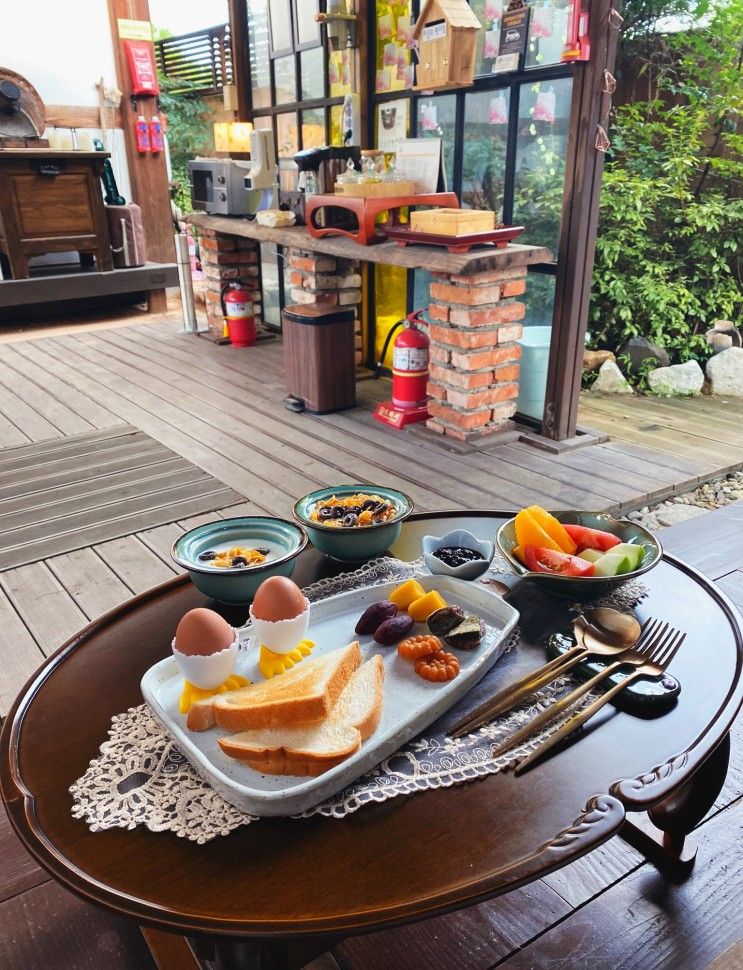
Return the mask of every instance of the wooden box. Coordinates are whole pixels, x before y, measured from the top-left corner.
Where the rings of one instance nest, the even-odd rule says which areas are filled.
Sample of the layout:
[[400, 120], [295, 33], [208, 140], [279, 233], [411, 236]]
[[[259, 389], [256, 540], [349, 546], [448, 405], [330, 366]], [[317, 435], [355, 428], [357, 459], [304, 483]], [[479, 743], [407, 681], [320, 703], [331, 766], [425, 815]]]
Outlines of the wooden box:
[[489, 210], [477, 210], [446, 208], [435, 209], [412, 212], [410, 216], [410, 228], [415, 231], [441, 235], [454, 236], [472, 233], [492, 231], [495, 227], [495, 213]]
[[416, 190], [416, 184], [412, 181], [402, 181], [398, 182], [354, 183], [335, 183], [335, 193], [341, 195], [354, 198], [389, 198], [414, 195]]

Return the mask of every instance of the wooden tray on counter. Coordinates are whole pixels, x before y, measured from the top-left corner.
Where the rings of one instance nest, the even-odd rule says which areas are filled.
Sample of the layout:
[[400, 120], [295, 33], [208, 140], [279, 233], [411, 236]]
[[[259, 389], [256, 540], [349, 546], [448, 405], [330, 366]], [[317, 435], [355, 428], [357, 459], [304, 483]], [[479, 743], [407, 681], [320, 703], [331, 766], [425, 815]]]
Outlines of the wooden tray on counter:
[[477, 246], [494, 244], [498, 248], [504, 248], [525, 230], [525, 226], [506, 226], [489, 231], [463, 234], [456, 236], [430, 233], [413, 230], [408, 226], [396, 225], [380, 227], [388, 238], [392, 239], [399, 245], [420, 244], [446, 247], [450, 253], [464, 253]]

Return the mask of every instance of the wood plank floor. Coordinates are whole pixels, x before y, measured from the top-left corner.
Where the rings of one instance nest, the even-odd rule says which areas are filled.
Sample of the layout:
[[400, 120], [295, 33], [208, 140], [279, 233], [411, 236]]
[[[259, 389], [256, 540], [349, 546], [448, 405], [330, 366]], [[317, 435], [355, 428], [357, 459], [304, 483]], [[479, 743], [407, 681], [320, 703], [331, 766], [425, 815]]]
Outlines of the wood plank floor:
[[[38, 664], [89, 620], [176, 572], [168, 554], [173, 540], [185, 530], [216, 516], [262, 512], [287, 516], [296, 497], [314, 487], [348, 481], [393, 484], [410, 493], [418, 509], [513, 508], [536, 500], [547, 506], [627, 510], [661, 499], [743, 462], [743, 403], [728, 402], [724, 409], [705, 399], [688, 402], [601, 399], [585, 395], [580, 423], [613, 434], [610, 442], [557, 455], [515, 441], [478, 448], [446, 442], [425, 433], [395, 433], [373, 421], [372, 410], [389, 392], [388, 381], [359, 383], [359, 409], [317, 417], [286, 412], [280, 341], [239, 352], [177, 333], [173, 322], [85, 332], [0, 344], [0, 508], [22, 525], [29, 518], [23, 496], [13, 491], [13, 450], [36, 444], [47, 450], [130, 425], [225, 485], [234, 497], [214, 514], [174, 513], [176, 519], [115, 537], [91, 536], [85, 545], [0, 571], [0, 716]], [[616, 838], [585, 859], [505, 897], [452, 916], [346, 942], [309, 965], [314, 970], [408, 970], [518, 966], [703, 968], [740, 935], [740, 814], [743, 804], [743, 729], [737, 725], [729, 780], [709, 819], [699, 829], [704, 865], [685, 887], [669, 888], [632, 848]], [[67, 895], [26, 855], [2, 817], [0, 821], [0, 966], [74, 968], [150, 968], [155, 966], [136, 928]], [[690, 559], [706, 548], [703, 566], [743, 608], [743, 562], [738, 551], [739, 509], [720, 513], [719, 542], [698, 544], [691, 526], [664, 532], [664, 543]], [[61, 469], [55, 501], [64, 498], [65, 480]]]

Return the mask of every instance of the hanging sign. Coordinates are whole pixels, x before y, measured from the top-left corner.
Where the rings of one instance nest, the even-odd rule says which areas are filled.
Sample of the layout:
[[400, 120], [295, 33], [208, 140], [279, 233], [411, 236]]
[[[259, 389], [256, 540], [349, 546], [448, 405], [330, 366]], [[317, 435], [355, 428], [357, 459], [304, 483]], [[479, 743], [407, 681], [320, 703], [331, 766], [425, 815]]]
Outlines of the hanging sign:
[[519, 70], [526, 50], [528, 31], [530, 8], [523, 0], [513, 0], [502, 15], [500, 41], [498, 54], [491, 72], [496, 74]]
[[142, 21], [118, 18], [117, 22], [119, 35], [120, 39], [152, 41], [152, 29], [150, 21]]

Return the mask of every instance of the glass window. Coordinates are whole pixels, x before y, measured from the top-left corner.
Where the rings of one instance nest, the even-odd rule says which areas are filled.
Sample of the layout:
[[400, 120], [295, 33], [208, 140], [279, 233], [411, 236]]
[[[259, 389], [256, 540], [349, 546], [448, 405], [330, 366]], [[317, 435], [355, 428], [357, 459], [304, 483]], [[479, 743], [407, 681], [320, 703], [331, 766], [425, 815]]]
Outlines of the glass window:
[[375, 88], [377, 93], [406, 90], [413, 86], [414, 72], [408, 41], [412, 40], [411, 33], [413, 22], [411, 4], [404, 1], [391, 3], [386, 0], [376, 0], [377, 27], [376, 38], [376, 69]]
[[568, 20], [572, 4], [567, 0], [534, 0], [530, 3], [531, 9], [525, 67], [542, 66], [560, 63], [564, 44], [567, 37]]
[[555, 278], [544, 274], [529, 272], [524, 300], [527, 306], [527, 313], [524, 323], [524, 332], [521, 340], [522, 352], [520, 367], [519, 395], [517, 405], [519, 412], [540, 420], [543, 416], [552, 325], [552, 317], [555, 288]]
[[343, 146], [343, 139], [341, 127], [342, 125], [342, 105], [330, 105], [330, 133], [329, 144], [332, 146]]
[[572, 84], [571, 77], [547, 82], [521, 84], [520, 92], [515, 171], [513, 218], [515, 224], [524, 224], [527, 228], [527, 238], [530, 243], [548, 246], [556, 256], [563, 194]]
[[248, 7], [249, 55], [253, 104], [254, 108], [267, 107], [271, 104], [269, 57], [268, 9], [267, 0], [250, 0]]
[[465, 96], [465, 102], [461, 200], [462, 206], [478, 209], [492, 209], [496, 214], [497, 220], [502, 218], [504, 195], [504, 187], [510, 96], [508, 89], [470, 93]]
[[455, 135], [456, 95], [444, 95], [443, 96], [422, 98], [417, 101], [417, 136], [423, 138], [430, 137], [441, 138], [447, 189], [453, 190], [453, 182]]
[[269, 0], [270, 8], [271, 47], [274, 52], [284, 51], [292, 48], [293, 44], [292, 39], [291, 8], [290, 0]]
[[296, 84], [296, 64], [294, 54], [284, 57], [274, 59], [275, 104], [291, 103], [297, 101]]
[[300, 53], [301, 69], [301, 97], [303, 101], [324, 98], [325, 56], [323, 47], [316, 47]]
[[491, 74], [495, 58], [497, 55], [500, 38], [500, 28], [503, 9], [507, 6], [507, 0], [469, 0], [471, 5], [482, 26], [480, 31], [478, 31], [475, 60], [475, 74], [479, 76]]
[[321, 147], [326, 144], [325, 131], [325, 111], [321, 108], [307, 109], [301, 113], [302, 133], [302, 144], [304, 149], [316, 147]]
[[293, 159], [298, 150], [298, 133], [297, 118], [295, 112], [291, 112], [284, 114], [276, 115], [277, 131], [277, 156], [280, 158], [289, 158]]
[[299, 0], [296, 4], [297, 32], [297, 44], [302, 45], [314, 43], [320, 43], [320, 27], [315, 18], [319, 10], [319, 5], [318, 0]]
[[264, 321], [274, 326], [280, 326], [280, 290], [282, 283], [280, 278], [281, 274], [276, 244], [262, 243], [260, 247], [261, 258], [262, 292], [262, 309]]

